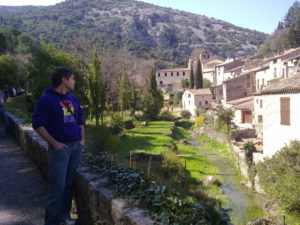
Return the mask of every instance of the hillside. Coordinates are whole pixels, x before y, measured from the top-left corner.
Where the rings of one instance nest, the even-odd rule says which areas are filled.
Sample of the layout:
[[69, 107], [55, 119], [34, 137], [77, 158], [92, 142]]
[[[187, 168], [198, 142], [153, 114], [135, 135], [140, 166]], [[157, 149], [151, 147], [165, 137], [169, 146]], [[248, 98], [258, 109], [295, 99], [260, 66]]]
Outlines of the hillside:
[[34, 36], [39, 40], [43, 40], [47, 42], [51, 42], [62, 48], [67, 49], [70, 40], [81, 40], [81, 45], [94, 48], [96, 45], [99, 50], [116, 49], [124, 47], [139, 57], [146, 58], [153, 58], [161, 60], [174, 61], [179, 65], [183, 65], [193, 49], [200, 47], [207, 48], [213, 52], [223, 57], [244, 56], [255, 53], [258, 47], [269, 36], [266, 34], [238, 27], [226, 22], [203, 16], [132, 0], [68, 0], [53, 6], [43, 7], [38, 9], [21, 12], [14, 14], [1, 14], [0, 25], [6, 27], [13, 27]]

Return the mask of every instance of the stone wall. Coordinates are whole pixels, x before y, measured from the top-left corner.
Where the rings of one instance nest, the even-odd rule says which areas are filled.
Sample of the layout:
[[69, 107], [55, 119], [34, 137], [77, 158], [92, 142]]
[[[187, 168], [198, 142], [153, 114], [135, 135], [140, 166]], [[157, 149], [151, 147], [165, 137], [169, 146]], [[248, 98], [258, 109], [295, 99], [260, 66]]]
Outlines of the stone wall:
[[[114, 192], [106, 187], [107, 182], [107, 178], [93, 172], [89, 168], [83, 161], [78, 169], [75, 181], [76, 191], [75, 195], [77, 212], [79, 220], [81, 225], [90, 225], [94, 224], [103, 225], [114, 225], [112, 224], [121, 225], [142, 225], [153, 224], [153, 222], [146, 211], [133, 206], [128, 207], [127, 201], [123, 199], [114, 197], [116, 196]], [[47, 143], [41, 139], [35, 131], [30, 127], [23, 125], [24, 120], [18, 118], [12, 114], [8, 113], [9, 120], [12, 128], [13, 134], [27, 157], [35, 163], [40, 170], [43, 176], [47, 177], [48, 172], [47, 167]]]

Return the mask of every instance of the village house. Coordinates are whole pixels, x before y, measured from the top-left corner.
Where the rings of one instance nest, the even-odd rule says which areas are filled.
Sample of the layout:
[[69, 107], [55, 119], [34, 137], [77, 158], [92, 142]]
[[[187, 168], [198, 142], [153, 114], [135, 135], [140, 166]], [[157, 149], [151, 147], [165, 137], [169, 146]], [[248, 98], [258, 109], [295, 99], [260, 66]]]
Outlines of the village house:
[[296, 139], [300, 140], [300, 112], [299, 108], [300, 102], [300, 74], [280, 81], [267, 87], [255, 95], [255, 111], [257, 122], [262, 123], [263, 145], [264, 152], [263, 153], [264, 157], [270, 157], [276, 153], [281, 148], [292, 140]]
[[183, 110], [189, 110], [194, 117], [196, 114], [196, 110], [199, 108], [207, 109], [211, 107], [212, 98], [212, 94], [210, 89], [209, 88], [205, 88], [203, 89], [189, 89], [184, 92], [182, 96], [182, 106]]
[[245, 63], [243, 60], [239, 59], [236, 60], [232, 59], [228, 59], [222, 64], [216, 65], [215, 70], [213, 86], [217, 86], [222, 84], [223, 82], [224, 81], [232, 78], [232, 69], [239, 67], [245, 64]]
[[230, 101], [226, 103], [226, 108], [233, 108], [234, 110], [234, 115], [233, 122], [239, 129], [252, 128], [253, 128], [253, 114], [252, 116], [253, 108], [253, 96], [247, 96], [249, 97], [242, 98], [235, 100]]

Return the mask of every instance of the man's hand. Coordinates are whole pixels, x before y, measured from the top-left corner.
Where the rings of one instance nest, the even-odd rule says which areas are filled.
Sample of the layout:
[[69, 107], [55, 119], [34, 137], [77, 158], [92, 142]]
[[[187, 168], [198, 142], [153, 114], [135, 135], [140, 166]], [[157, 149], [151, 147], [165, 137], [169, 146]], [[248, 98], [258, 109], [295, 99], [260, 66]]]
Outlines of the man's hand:
[[84, 145], [84, 139], [82, 139], [81, 141], [80, 139], [80, 143], [83, 147]]
[[59, 142], [56, 142], [52, 144], [52, 146], [55, 150], [59, 150], [64, 148], [68, 148], [68, 146], [64, 144]]

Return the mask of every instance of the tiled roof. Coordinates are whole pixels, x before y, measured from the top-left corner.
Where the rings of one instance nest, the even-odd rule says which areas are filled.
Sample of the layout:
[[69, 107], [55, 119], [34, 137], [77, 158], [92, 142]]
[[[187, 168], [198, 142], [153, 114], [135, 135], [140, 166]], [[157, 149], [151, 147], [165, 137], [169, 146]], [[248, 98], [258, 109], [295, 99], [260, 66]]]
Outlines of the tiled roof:
[[188, 91], [195, 95], [210, 95], [212, 94], [210, 89], [208, 88], [204, 88], [202, 89], [190, 89], [186, 90]]
[[244, 98], [233, 100], [226, 103], [234, 106], [233, 107], [236, 109], [245, 110], [251, 110], [253, 109], [254, 101], [253, 102], [254, 97], [253, 96], [249, 96]]
[[190, 68], [174, 68], [170, 69], [166, 69], [158, 70], [155, 72], [170, 72], [185, 71], [190, 71]]
[[207, 65], [221, 64], [225, 62], [224, 61], [219, 59], [215, 59], [217, 58], [213, 59], [205, 63]]
[[231, 62], [226, 62], [222, 64], [216, 66], [224, 66], [224, 72], [226, 72], [233, 69], [234, 68], [244, 65], [245, 62], [243, 60], [237, 59], [239, 60], [235, 60]]
[[294, 93], [300, 93], [300, 74], [298, 74], [294, 76], [277, 82], [271, 85], [260, 91], [257, 95], [271, 94], [275, 94]]

